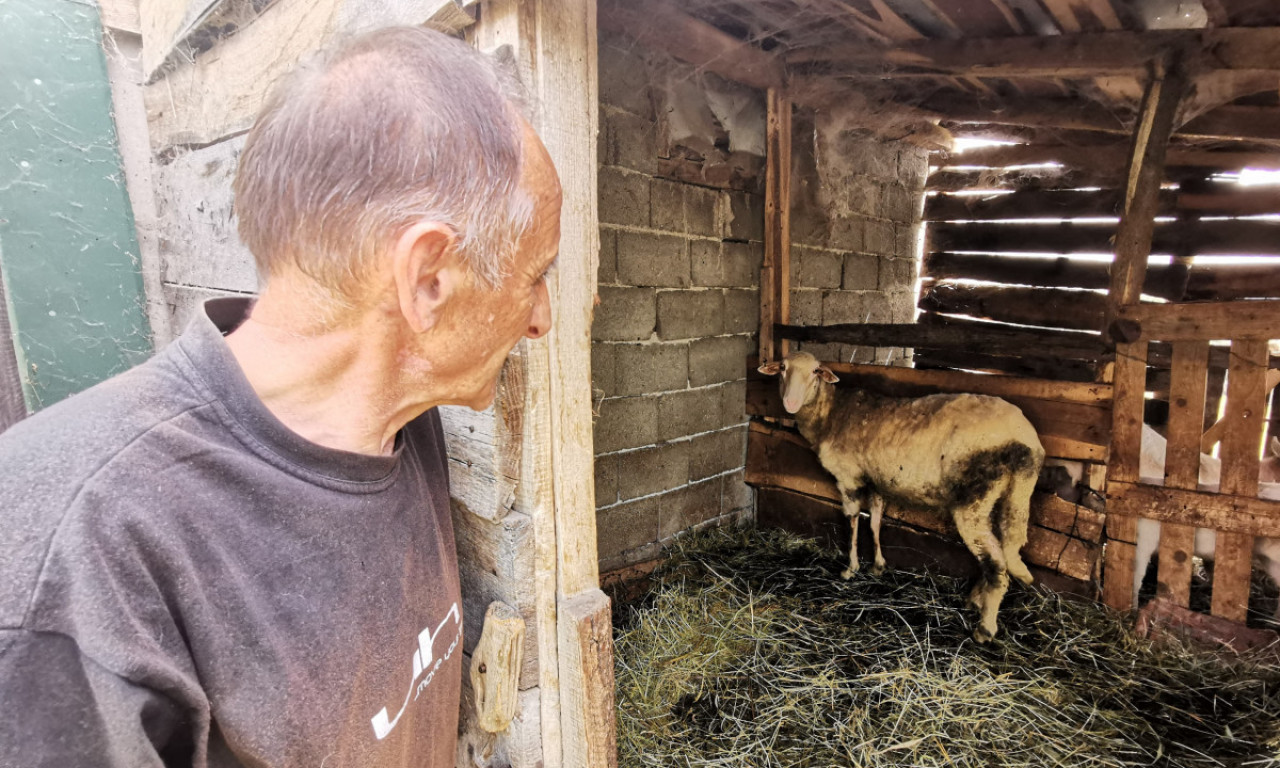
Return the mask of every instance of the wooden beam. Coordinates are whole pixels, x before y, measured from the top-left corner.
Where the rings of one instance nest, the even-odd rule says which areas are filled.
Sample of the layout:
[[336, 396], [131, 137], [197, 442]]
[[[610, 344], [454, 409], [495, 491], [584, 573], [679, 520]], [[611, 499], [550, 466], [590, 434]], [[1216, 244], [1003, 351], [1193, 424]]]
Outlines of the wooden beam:
[[[1147, 346], [1145, 342], [1117, 345], [1113, 380], [1112, 435], [1107, 470], [1108, 496], [1112, 484], [1118, 482], [1137, 482], [1139, 475], [1139, 461], [1145, 385]], [[1126, 611], [1132, 607], [1132, 590], [1136, 535], [1136, 519], [1133, 515], [1133, 505], [1109, 502], [1106, 525], [1107, 545], [1105, 551], [1104, 578], [1102, 592], [1103, 601], [1113, 608]]]
[[789, 322], [791, 236], [790, 231], [792, 102], [784, 91], [772, 87], [767, 94], [766, 143], [765, 251], [760, 280], [761, 322], [759, 337], [759, 357], [767, 363], [786, 356], [787, 344], [775, 339], [774, 324]]
[[[934, 194], [926, 198], [925, 219], [930, 221], [1117, 216], [1122, 201], [1120, 193], [1114, 190], [1020, 190], [982, 195]], [[1158, 194], [1157, 214], [1163, 216], [1181, 212], [1243, 216], [1266, 214], [1280, 214], [1280, 189], [1270, 188], [1253, 189], [1227, 185], [1217, 185], [1211, 192], [1185, 192], [1162, 188]]]
[[824, 326], [776, 326], [775, 331], [780, 337], [802, 342], [839, 343], [873, 347], [904, 347], [943, 348], [957, 351], [990, 352], [1065, 357], [1073, 359], [1097, 359], [1108, 350], [1099, 335], [1067, 331], [1037, 330], [994, 326], [989, 328], [984, 324], [945, 320], [936, 325], [904, 324], [836, 324]]
[[836, 75], [857, 74], [891, 78], [897, 75], [923, 73], [1001, 78], [1088, 78], [1106, 75], [1145, 76], [1150, 62], [1177, 51], [1187, 56], [1187, 68], [1193, 72], [1209, 70], [1280, 71], [1280, 27], [1144, 31], [1113, 31], [1096, 33], [917, 41], [882, 47], [868, 46], [800, 50], [784, 57], [789, 68], [820, 64], [827, 73]]
[[[1170, 389], [1170, 413], [1168, 422], [1165, 479], [1165, 486], [1179, 489], [1196, 490], [1199, 482], [1200, 454], [1199, 436], [1202, 429], [1210, 347], [1207, 341], [1174, 342]], [[1167, 597], [1184, 608], [1189, 604], [1195, 528], [1166, 522], [1161, 528], [1158, 565], [1158, 596]]]
[[923, 310], [963, 315], [1000, 322], [1081, 330], [1094, 330], [1100, 327], [1105, 316], [1106, 296], [1099, 292], [1016, 286], [1001, 286], [958, 284], [933, 284], [922, 291], [918, 306]]
[[[1259, 450], [1263, 435], [1267, 388], [1268, 343], [1266, 338], [1244, 339], [1237, 334], [1231, 343], [1232, 356], [1227, 381], [1226, 421], [1229, 425], [1223, 436], [1220, 454], [1222, 461], [1221, 494], [1251, 499], [1257, 496], [1258, 482]], [[1240, 622], [1245, 622], [1249, 597], [1253, 546], [1253, 535], [1228, 529], [1219, 533], [1216, 540], [1215, 567], [1211, 607], [1214, 615]], [[1272, 333], [1280, 329], [1280, 322], [1272, 322]]]
[[1280, 338], [1280, 300], [1257, 300], [1238, 302], [1195, 302], [1172, 304], [1140, 304], [1119, 308], [1117, 316], [1132, 324], [1139, 340], [1185, 341], [1205, 339], [1244, 339], [1265, 341], [1272, 338]]
[[1107, 487], [1107, 509], [1119, 506], [1134, 510], [1141, 517], [1199, 528], [1206, 528], [1255, 536], [1280, 537], [1280, 501], [1182, 489], [1109, 479]]

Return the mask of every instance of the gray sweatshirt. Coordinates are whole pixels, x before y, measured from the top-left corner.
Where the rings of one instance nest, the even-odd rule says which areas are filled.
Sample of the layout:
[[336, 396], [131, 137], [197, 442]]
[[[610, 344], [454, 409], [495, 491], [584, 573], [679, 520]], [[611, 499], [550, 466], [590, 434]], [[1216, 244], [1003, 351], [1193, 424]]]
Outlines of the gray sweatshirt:
[[328, 449], [304, 440], [275, 419], [256, 398], [221, 336], [245, 316], [247, 301], [216, 300], [180, 339], [147, 363], [42, 412], [0, 434], [0, 766], [306, 766], [311, 767], [450, 766], [454, 763], [462, 652], [461, 606], [440, 420], [431, 410], [401, 431], [393, 456], [367, 456]]

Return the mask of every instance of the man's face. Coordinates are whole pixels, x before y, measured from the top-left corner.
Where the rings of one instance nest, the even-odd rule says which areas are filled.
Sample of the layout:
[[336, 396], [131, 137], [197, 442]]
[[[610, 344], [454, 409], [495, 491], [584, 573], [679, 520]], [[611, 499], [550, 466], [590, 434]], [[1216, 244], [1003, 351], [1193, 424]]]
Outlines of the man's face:
[[498, 378], [508, 353], [523, 337], [538, 338], [551, 330], [551, 311], [545, 277], [558, 253], [560, 234], [561, 193], [558, 177], [543, 144], [526, 123], [524, 141], [525, 160], [521, 185], [535, 202], [532, 226], [520, 240], [508, 275], [498, 289], [490, 290], [468, 272], [468, 279], [453, 301], [456, 345], [449, 357], [466, 356], [456, 392], [457, 401], [480, 411], [492, 403]]

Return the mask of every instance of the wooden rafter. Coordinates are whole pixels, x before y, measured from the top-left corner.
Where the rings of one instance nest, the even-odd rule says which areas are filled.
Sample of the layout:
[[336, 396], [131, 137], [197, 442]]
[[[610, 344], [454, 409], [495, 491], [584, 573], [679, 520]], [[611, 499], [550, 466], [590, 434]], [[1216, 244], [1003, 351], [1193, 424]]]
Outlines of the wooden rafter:
[[[1096, 168], [1109, 168], [1122, 167], [1127, 158], [1124, 146], [1118, 143], [1108, 146], [1088, 146], [1025, 144], [987, 147], [971, 150], [952, 156], [944, 161], [935, 161], [934, 165], [943, 168], [951, 166], [975, 166], [997, 168], [1009, 166], [1055, 162], [1068, 166]], [[1223, 170], [1237, 170], [1248, 167], [1280, 170], [1280, 151], [1224, 151], [1204, 150], [1181, 147], [1169, 147], [1166, 159], [1166, 166], [1189, 166]]]
[[1053, 77], [1080, 78], [1107, 75], [1143, 76], [1152, 61], [1175, 49], [1185, 52], [1188, 72], [1214, 69], [1280, 71], [1280, 27], [1132, 32], [1118, 31], [1050, 36], [999, 37], [916, 41], [883, 48], [865, 46], [800, 50], [786, 56], [788, 66], [822, 64], [831, 74], [872, 74], [888, 78], [900, 73], [931, 72], [941, 74], [992, 77]]

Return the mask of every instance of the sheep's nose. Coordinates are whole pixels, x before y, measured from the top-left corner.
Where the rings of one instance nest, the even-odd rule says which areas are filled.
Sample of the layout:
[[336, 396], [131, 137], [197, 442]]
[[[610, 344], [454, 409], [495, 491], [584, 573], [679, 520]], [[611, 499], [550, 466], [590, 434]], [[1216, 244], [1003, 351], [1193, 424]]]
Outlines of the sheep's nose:
[[552, 322], [549, 294], [545, 281], [540, 281], [536, 287], [534, 305], [530, 316], [529, 325], [525, 335], [531, 339], [537, 339], [547, 334], [551, 328]]

